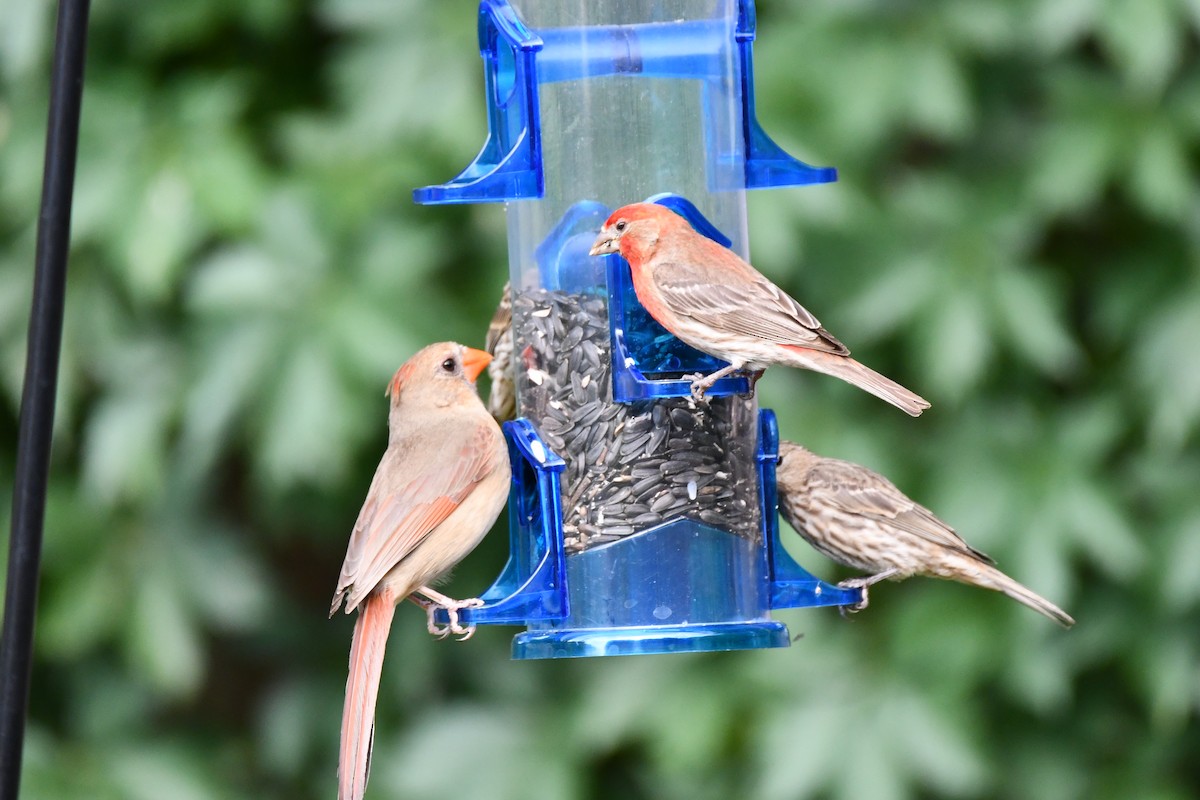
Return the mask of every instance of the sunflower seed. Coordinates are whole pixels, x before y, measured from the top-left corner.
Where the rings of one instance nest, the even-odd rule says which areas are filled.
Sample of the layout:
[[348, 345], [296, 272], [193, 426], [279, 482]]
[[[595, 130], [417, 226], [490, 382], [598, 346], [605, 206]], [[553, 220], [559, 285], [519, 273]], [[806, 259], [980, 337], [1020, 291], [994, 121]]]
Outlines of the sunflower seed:
[[657, 428], [651, 432], [645, 451], [647, 455], [657, 452], [667, 437], [668, 431], [666, 428]]
[[633, 494], [639, 497], [648, 490], [661, 484], [661, 478], [657, 468], [654, 473], [634, 483], [631, 488]]
[[675, 497], [669, 492], [664, 492], [652, 502], [650, 507], [652, 512], [661, 513], [672, 506], [675, 501]]
[[[604, 296], [529, 289], [514, 296], [515, 344], [527, 377], [520, 383], [520, 412], [535, 422], [547, 447], [567, 461], [561, 480], [564, 511], [564, 541], [569, 553], [626, 537], [669, 518], [696, 518], [740, 536], [758, 536], [757, 482], [751, 441], [741, 432], [753, 429], [753, 402], [742, 398], [715, 398], [698, 406], [685, 397], [620, 404], [611, 401], [610, 335]], [[666, 364], [667, 351], [661, 349], [652, 358]]]

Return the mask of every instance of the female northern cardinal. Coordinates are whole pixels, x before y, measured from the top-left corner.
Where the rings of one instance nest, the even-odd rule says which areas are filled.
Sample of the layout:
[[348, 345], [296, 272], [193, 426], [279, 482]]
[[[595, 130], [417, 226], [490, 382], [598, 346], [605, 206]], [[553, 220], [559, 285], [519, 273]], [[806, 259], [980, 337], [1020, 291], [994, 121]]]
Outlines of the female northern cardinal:
[[837, 377], [891, 403], [914, 417], [931, 405], [921, 397], [849, 357], [849, 349], [829, 333], [811, 313], [729, 249], [694, 231], [684, 218], [658, 204], [636, 203], [618, 209], [607, 219], [589, 254], [594, 255], [620, 253], [630, 265], [635, 292], [648, 313], [670, 332], [689, 345], [730, 363], [726, 368], [692, 381], [692, 394], [699, 400], [718, 378], [743, 368], [757, 373], [774, 364], [804, 368]]
[[[477, 600], [454, 601], [428, 587], [477, 546], [496, 520], [506, 501], [510, 479], [509, 459], [503, 434], [480, 400], [473, 382], [492, 358], [486, 353], [449, 342], [427, 346], [406, 362], [390, 381], [389, 440], [352, 533], [331, 609], [330, 616], [345, 602], [345, 612], [360, 611], [354, 630], [342, 724], [339, 763], [339, 800], [361, 800], [365, 789], [372, 741], [375, 707], [386, 642], [395, 606], [408, 597], [429, 611], [429, 630], [443, 636], [451, 631], [468, 637], [474, 629], [459, 626], [456, 609], [479, 604]], [[446, 629], [435, 628], [432, 615], [435, 604], [450, 610], [451, 625]]]
[[1069, 628], [1075, 620], [1062, 610], [998, 570], [990, 558], [967, 544], [955, 531], [922, 506], [911, 500], [886, 478], [860, 465], [814, 454], [798, 444], [781, 441], [777, 481], [780, 511], [786, 520], [816, 550], [840, 564], [873, 573], [867, 577], [845, 580], [840, 586], [864, 589], [862, 608], [867, 604], [866, 587], [885, 579], [899, 580], [915, 575], [943, 578], [998, 591]]

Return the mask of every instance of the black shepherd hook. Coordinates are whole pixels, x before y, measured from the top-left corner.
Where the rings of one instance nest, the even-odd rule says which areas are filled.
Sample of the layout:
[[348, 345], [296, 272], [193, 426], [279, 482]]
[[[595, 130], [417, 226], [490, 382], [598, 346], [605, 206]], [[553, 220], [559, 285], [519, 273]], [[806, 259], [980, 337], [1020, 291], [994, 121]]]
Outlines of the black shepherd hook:
[[41, 205], [38, 223], [34, 281], [25, 376], [21, 404], [3, 627], [0, 637], [0, 800], [17, 800], [19, 794], [47, 484], [63, 319], [70, 226], [90, 0], [61, 0], [58, 8]]

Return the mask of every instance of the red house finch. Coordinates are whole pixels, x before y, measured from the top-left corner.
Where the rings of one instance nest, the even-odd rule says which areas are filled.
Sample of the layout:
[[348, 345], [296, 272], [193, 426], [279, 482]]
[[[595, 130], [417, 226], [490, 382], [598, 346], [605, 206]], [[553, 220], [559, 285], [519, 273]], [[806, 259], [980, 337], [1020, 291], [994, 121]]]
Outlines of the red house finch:
[[845, 588], [864, 588], [862, 608], [866, 605], [866, 587], [885, 579], [899, 580], [915, 575], [943, 578], [998, 591], [1069, 628], [1075, 620], [1053, 604], [997, 570], [991, 558], [968, 545], [956, 532], [925, 508], [911, 500], [883, 476], [851, 462], [821, 457], [794, 443], [781, 440], [777, 482], [780, 512], [791, 526], [818, 551], [838, 563], [872, 573], [866, 577], [850, 579], [839, 584]]
[[502, 297], [491, 321], [486, 336], [486, 349], [493, 357], [487, 368], [491, 384], [487, 404], [490, 413], [500, 423], [514, 419], [516, 415], [516, 393], [513, 371], [512, 297], [510, 283], [505, 283]]
[[[469, 636], [472, 629], [459, 627], [456, 611], [478, 601], [454, 601], [428, 587], [479, 544], [505, 505], [510, 477], [507, 449], [501, 430], [487, 412], [475, 391], [474, 382], [491, 358], [488, 354], [453, 343], [439, 343], [421, 350], [398, 370], [388, 387], [390, 399], [388, 444], [352, 533], [331, 609], [330, 616], [345, 602], [346, 613], [359, 609], [351, 650], [339, 755], [339, 800], [361, 800], [365, 789], [373, 731], [375, 706], [386, 642], [396, 604], [409, 597], [430, 611], [430, 631], [444, 635], [451, 631]], [[444, 631], [433, 626], [432, 607], [435, 603], [451, 609], [451, 626]]]
[[684, 343], [728, 362], [730, 366], [694, 381], [691, 390], [698, 400], [717, 379], [742, 368], [756, 373], [774, 364], [805, 368], [840, 378], [894, 405], [915, 417], [931, 405], [919, 396], [849, 357], [849, 349], [822, 327], [818, 319], [732, 251], [694, 231], [684, 218], [657, 204], [636, 203], [616, 210], [606, 221], [591, 250], [591, 255], [620, 253], [630, 265], [636, 295], [649, 314]]

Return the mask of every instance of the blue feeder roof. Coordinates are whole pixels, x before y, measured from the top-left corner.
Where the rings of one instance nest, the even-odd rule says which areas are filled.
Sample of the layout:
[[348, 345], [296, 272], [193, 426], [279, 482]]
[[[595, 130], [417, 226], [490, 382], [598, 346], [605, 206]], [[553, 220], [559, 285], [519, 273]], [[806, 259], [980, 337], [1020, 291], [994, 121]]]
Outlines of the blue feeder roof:
[[[479, 44], [485, 67], [488, 137], [473, 162], [450, 182], [414, 190], [414, 200], [421, 204], [479, 203], [541, 198], [545, 190], [538, 86], [563, 81], [587, 80], [616, 75], [664, 79], [712, 81], [723, 77], [720, 60], [727, 28], [718, 20], [626, 25], [581, 26], [533, 31], [523, 22], [507, 0], [482, 0], [479, 7]], [[789, 155], [764, 132], [756, 117], [753, 81], [752, 44], [755, 37], [754, 0], [739, 0], [734, 40], [740, 81], [744, 148], [744, 188], [750, 189], [832, 182], [838, 177], [835, 168], [811, 166]], [[743, 157], [743, 152], [724, 152], [710, 139], [709, 161], [716, 164]]]

